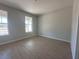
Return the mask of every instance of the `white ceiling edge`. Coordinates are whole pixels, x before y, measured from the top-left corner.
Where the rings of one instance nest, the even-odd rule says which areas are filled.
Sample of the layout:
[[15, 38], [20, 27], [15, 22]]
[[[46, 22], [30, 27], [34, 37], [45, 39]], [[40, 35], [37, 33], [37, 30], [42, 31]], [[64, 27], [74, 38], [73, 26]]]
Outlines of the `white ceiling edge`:
[[[66, 0], [39, 0], [39, 2], [36, 3], [36, 4], [31, 3], [33, 2], [32, 0], [21, 0], [19, 1], [19, 0], [0, 0], [0, 2], [1, 4], [11, 7], [11, 8], [14, 8], [25, 12], [27, 12], [31, 14], [34, 14], [34, 15], [42, 15], [42, 14], [45, 14], [56, 11], [56, 10], [59, 10], [70, 6], [72, 6], [72, 0], [68, 0], [66, 1]], [[23, 6], [23, 2], [25, 3]], [[50, 1], [52, 1], [51, 3]], [[54, 2], [56, 2], [54, 3]], [[23, 1], [23, 2], [22, 1]], [[24, 1], [25, 1], [25, 2]], [[22, 3], [21, 3], [22, 2]], [[27, 4], [26, 3], [27, 3]]]
[[[65, 9], [71, 8], [71, 10], [73, 14], [73, 6], [68, 6], [52, 11], [43, 14], [40, 14], [40, 15], [46, 15], [47, 14], [58, 12], [58, 11], [65, 10]], [[38, 15], [39, 15], [39, 14]]]
[[29, 12], [22, 10], [18, 8], [13, 7], [0, 3], [0, 5], [10, 8], [12, 8], [20, 11], [26, 13], [33, 15], [38, 16], [44, 15], [52, 12], [53, 13], [60, 10], [68, 8], [73, 8], [73, 6], [67, 6], [56, 10], [47, 12], [47, 13], [40, 14], [36, 14]]
[[32, 15], [39, 16], [39, 14], [35, 14], [22, 10], [18, 8], [13, 7], [0, 3], [1, 6], [13, 9], [26, 13]]

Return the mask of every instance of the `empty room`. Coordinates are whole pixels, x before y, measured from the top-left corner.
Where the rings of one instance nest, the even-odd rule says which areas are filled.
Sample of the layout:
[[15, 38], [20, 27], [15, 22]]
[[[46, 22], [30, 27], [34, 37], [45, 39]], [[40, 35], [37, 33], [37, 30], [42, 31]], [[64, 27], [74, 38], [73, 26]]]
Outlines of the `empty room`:
[[79, 37], [78, 39], [79, 31], [79, 23], [78, 19], [79, 13], [79, 1], [77, 0], [0, 0], [0, 59], [79, 59]]

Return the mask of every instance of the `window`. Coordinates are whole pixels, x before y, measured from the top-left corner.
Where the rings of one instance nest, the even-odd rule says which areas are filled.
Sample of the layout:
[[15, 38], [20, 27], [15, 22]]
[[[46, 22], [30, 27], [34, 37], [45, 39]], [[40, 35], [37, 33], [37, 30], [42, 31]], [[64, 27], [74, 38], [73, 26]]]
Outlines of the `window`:
[[0, 11], [0, 36], [4, 35], [8, 35], [8, 23], [7, 18], [8, 14], [7, 11], [1, 10]]
[[32, 17], [25, 16], [25, 32], [32, 32]]

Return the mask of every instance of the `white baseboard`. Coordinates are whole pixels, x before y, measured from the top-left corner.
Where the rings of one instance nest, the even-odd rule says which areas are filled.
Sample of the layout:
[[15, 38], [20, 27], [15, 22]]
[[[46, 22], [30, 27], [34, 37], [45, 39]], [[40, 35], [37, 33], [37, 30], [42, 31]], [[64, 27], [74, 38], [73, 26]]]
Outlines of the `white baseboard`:
[[12, 40], [5, 42], [0, 43], [0, 45], [2, 45], [14, 42], [21, 40], [25, 38], [29, 38], [37, 35], [30, 35], [28, 36], [22, 37], [15, 40]]
[[[28, 36], [22, 37], [15, 40], [12, 40], [5, 42], [0, 43], [0, 45], [2, 45], [14, 42], [21, 40], [25, 38], [29, 38], [34, 36], [38, 36], [36, 35], [30, 35]], [[46, 37], [52, 39], [54, 39], [66, 42], [70, 43], [71, 42], [63, 39], [61, 39], [52, 37], [41, 35], [37, 35], [39, 36]]]
[[70, 43], [70, 41], [58, 38], [46, 36], [44, 35], [40, 35], [38, 36], [46, 37], [52, 39], [54, 39], [62, 41], [69, 43]]

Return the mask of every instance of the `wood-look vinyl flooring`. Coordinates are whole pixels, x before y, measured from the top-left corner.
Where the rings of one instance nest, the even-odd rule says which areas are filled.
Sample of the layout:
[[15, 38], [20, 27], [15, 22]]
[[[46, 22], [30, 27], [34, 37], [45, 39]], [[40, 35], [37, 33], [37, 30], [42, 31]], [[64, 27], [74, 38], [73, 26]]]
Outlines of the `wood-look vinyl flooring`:
[[15, 42], [0, 46], [0, 59], [71, 59], [71, 57], [70, 44], [65, 42], [56, 40], [43, 37], [37, 36], [38, 37], [33, 37], [26, 39], [25, 39]]

